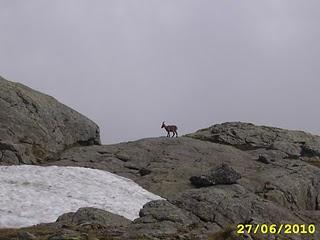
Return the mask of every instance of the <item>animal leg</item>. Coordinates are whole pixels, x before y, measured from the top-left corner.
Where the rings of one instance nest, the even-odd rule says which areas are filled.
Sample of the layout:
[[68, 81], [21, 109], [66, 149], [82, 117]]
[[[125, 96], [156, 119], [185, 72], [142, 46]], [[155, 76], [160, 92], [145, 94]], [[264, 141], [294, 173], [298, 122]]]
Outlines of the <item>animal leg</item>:
[[178, 136], [178, 135], [177, 131], [175, 131], [176, 135], [177, 138]]
[[173, 134], [172, 137], [176, 136], [175, 135], [175, 132], [173, 130]]

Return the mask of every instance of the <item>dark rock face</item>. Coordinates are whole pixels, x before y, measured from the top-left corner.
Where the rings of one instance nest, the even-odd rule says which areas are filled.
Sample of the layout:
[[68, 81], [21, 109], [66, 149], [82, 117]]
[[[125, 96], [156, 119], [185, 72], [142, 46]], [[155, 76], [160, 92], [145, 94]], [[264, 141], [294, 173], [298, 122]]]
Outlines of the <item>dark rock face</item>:
[[241, 178], [241, 175], [234, 170], [234, 169], [230, 167], [226, 164], [222, 164], [222, 165], [214, 169], [212, 169], [209, 175], [193, 176], [190, 179], [191, 183], [196, 186], [199, 187], [204, 187], [221, 184], [233, 184], [237, 182], [237, 180]]
[[49, 158], [55, 159], [57, 154], [69, 147], [76, 145], [87, 145], [100, 144], [99, 128], [95, 123], [77, 112], [62, 104], [53, 98], [49, 96], [36, 91], [21, 84], [8, 81], [0, 77], [0, 137], [0, 164], [29, 164], [42, 162]]
[[273, 160], [274, 162], [274, 160], [265, 155], [259, 155], [258, 159], [256, 160], [258, 161], [266, 164], [270, 164]]
[[193, 176], [189, 178], [191, 179], [189, 179], [192, 184], [197, 187], [206, 187], [210, 186], [215, 185], [215, 182], [211, 181], [210, 176], [202, 175], [200, 176]]
[[150, 174], [152, 171], [149, 169], [145, 168], [141, 168], [140, 170], [139, 168], [139, 172], [141, 176], [144, 176]]

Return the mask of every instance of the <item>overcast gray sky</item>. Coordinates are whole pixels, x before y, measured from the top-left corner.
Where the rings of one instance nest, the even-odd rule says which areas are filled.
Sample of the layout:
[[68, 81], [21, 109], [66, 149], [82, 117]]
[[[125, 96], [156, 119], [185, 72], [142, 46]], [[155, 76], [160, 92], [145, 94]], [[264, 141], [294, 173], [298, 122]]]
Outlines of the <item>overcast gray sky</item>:
[[180, 135], [224, 121], [244, 121], [293, 129], [300, 129], [319, 134], [320, 130], [319, 92], [320, 82], [320, 0], [127, 0], [0, 0], [0, 75], [10, 80], [20, 82], [53, 96], [92, 119], [100, 126], [103, 143], [110, 143], [166, 134], [160, 127], [162, 120], [178, 125]]

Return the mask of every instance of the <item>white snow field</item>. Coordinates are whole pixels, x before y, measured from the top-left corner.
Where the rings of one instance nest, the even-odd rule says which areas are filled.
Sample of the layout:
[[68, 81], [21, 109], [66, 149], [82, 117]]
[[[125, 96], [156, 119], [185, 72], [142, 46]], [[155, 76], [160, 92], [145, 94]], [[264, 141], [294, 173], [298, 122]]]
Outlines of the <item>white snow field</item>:
[[59, 167], [55, 166], [45, 167], [26, 165], [18, 166], [0, 166], [0, 228], [9, 227], [22, 227], [34, 225], [39, 223], [54, 222], [62, 214], [68, 212], [75, 211], [81, 207], [96, 207], [125, 217], [132, 220], [138, 217], [139, 211], [144, 204], [152, 200], [162, 199], [162, 198], [147, 191], [131, 180], [116, 175], [105, 171], [86, 168], [74, 167]]

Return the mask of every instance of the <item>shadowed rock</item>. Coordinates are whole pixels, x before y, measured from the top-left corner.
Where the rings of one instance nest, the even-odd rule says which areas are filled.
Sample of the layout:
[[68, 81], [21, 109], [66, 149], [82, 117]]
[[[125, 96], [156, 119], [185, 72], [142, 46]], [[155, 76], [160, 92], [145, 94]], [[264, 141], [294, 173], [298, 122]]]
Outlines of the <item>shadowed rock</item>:
[[266, 164], [270, 164], [273, 160], [274, 162], [274, 160], [266, 155], [259, 155], [258, 159], [256, 160], [258, 161]]
[[222, 164], [222, 165], [214, 169], [212, 169], [209, 175], [193, 176], [190, 179], [191, 183], [196, 186], [199, 187], [204, 187], [221, 184], [233, 184], [237, 182], [237, 180], [241, 178], [241, 175], [234, 170], [234, 169], [230, 167], [226, 164]]
[[150, 174], [152, 171], [146, 168], [142, 168], [139, 170], [139, 174], [142, 176], [144, 176]]

